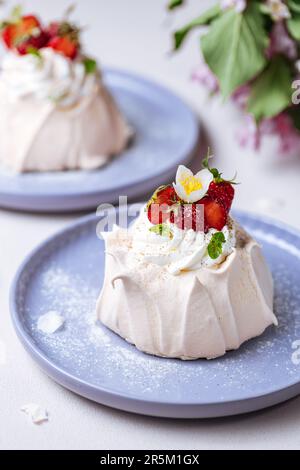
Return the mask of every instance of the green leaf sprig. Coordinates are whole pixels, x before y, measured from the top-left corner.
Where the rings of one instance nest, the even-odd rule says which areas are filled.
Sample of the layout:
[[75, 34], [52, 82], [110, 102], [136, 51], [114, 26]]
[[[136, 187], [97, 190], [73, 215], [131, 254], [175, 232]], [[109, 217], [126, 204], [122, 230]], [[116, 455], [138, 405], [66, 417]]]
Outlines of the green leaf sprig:
[[163, 224], [158, 224], [150, 228], [149, 231], [158, 235], [170, 238], [171, 240], [173, 237], [173, 233], [169, 226], [167, 224], [161, 223]]
[[214, 233], [207, 248], [208, 254], [209, 255], [211, 259], [217, 259], [222, 253], [223, 249], [223, 245], [226, 241], [225, 237], [223, 232], [217, 232], [215, 233]]
[[85, 57], [83, 61], [83, 62], [85, 69], [86, 74], [94, 74], [97, 70], [97, 64], [96, 60], [88, 57]]

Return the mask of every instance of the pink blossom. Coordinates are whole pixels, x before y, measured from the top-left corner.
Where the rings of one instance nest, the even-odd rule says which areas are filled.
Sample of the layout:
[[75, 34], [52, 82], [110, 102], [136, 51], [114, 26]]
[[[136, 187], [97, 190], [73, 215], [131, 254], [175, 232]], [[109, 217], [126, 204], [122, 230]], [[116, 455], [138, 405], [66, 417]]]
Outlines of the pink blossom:
[[282, 113], [277, 116], [273, 118], [274, 126], [274, 134], [278, 136], [279, 140], [279, 149], [280, 153], [285, 154], [291, 153], [291, 152], [300, 150], [300, 133], [295, 128], [291, 119], [287, 114]]
[[192, 80], [197, 82], [204, 86], [212, 93], [219, 91], [219, 87], [217, 79], [214, 74], [213, 74], [209, 68], [206, 63], [203, 62], [193, 71], [192, 76]]
[[280, 154], [284, 155], [300, 151], [300, 133], [295, 128], [291, 119], [286, 113], [281, 113], [279, 115], [269, 119], [264, 120], [257, 126], [252, 116], [248, 115], [245, 115], [242, 125], [238, 129], [236, 135], [239, 144], [243, 147], [248, 147], [254, 150], [258, 150], [260, 148], [263, 137], [269, 135], [275, 137], [278, 141], [278, 150]]
[[254, 119], [250, 114], [245, 115], [241, 126], [239, 126], [236, 132], [236, 137], [238, 142], [241, 147], [248, 147], [254, 150], [258, 150], [261, 144], [261, 134], [260, 130], [257, 126]]
[[233, 93], [231, 97], [231, 98], [236, 105], [242, 109], [245, 110], [249, 96], [251, 90], [249, 85], [245, 84], [236, 89]]
[[290, 59], [293, 60], [297, 58], [297, 46], [295, 42], [289, 35], [285, 25], [283, 21], [279, 21], [274, 24], [270, 36], [270, 43], [268, 48], [266, 52], [267, 57], [270, 58], [274, 55], [279, 53], [283, 54]]

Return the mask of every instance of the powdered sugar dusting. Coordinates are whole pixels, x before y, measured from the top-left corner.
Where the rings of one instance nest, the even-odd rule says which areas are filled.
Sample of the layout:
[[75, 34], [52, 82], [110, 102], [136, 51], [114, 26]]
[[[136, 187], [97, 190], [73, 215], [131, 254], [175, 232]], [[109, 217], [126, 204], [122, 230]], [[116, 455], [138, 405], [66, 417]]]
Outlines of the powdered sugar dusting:
[[[279, 327], [271, 327], [260, 337], [246, 343], [237, 351], [227, 353], [224, 357], [214, 360], [183, 361], [174, 359], [158, 358], [142, 353], [96, 321], [95, 308], [102, 282], [104, 269], [101, 245], [95, 234], [95, 225], [91, 224], [90, 230], [80, 230], [52, 247], [40, 264], [24, 277], [20, 291], [29, 293], [20, 295], [20, 308], [24, 315], [26, 326], [39, 349], [55, 364], [77, 378], [95, 386], [146, 399], [184, 402], [223, 401], [261, 393], [299, 380], [300, 370], [291, 360], [293, 342], [300, 338], [300, 307], [299, 262], [292, 252], [286, 249], [280, 237], [263, 238], [263, 227], [255, 234], [262, 245], [274, 275], [275, 287], [275, 312], [279, 321]], [[37, 329], [37, 319], [43, 313], [52, 310], [59, 311], [66, 321], [64, 328], [53, 335], [44, 335]]]

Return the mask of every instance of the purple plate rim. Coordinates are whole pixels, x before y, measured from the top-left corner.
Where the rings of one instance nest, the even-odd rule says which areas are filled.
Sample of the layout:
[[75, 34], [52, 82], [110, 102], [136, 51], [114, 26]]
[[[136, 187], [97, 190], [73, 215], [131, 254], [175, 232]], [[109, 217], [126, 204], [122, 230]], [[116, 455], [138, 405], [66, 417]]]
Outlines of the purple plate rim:
[[[171, 178], [179, 164], [187, 164], [194, 156], [199, 142], [201, 127], [200, 121], [196, 114], [184, 100], [174, 92], [166, 86], [156, 81], [134, 72], [124, 70], [113, 67], [103, 67], [103, 76], [105, 82], [107, 76], [112, 75], [112, 82], [115, 78], [120, 79], [129, 80], [150, 88], [170, 99], [177, 102], [178, 106], [184, 111], [189, 122], [190, 134], [190, 139], [182, 153], [174, 160], [174, 164], [164, 171], [159, 171], [153, 174], [150, 178], [144, 177], [139, 180], [134, 184], [124, 184], [116, 188], [108, 189], [104, 191], [94, 189], [81, 191], [78, 189], [70, 190], [66, 193], [49, 194], [51, 193], [39, 194], [34, 192], [26, 191], [26, 194], [10, 192], [6, 192], [2, 193], [0, 188], [0, 207], [23, 211], [57, 213], [73, 212], [91, 209], [101, 202], [114, 203], [118, 200], [118, 194], [126, 194], [131, 198], [140, 196], [151, 190], [155, 186], [159, 186], [160, 183], [156, 184], [156, 180], [163, 181]], [[63, 204], [57, 208], [57, 203], [63, 200]], [[23, 198], [21, 202], [16, 202], [16, 199]]]
[[[156, 399], [151, 400], [143, 399], [133, 393], [128, 392], [124, 394], [105, 387], [96, 386], [79, 378], [57, 365], [44, 354], [34, 343], [30, 334], [25, 330], [18, 312], [16, 295], [20, 278], [33, 258], [37, 256], [39, 252], [43, 251], [48, 245], [69, 234], [81, 227], [97, 221], [100, 217], [95, 214], [90, 214], [83, 217], [57, 232], [36, 246], [25, 258], [17, 270], [10, 288], [9, 301], [11, 320], [16, 333], [24, 348], [37, 363], [41, 369], [57, 383], [77, 394], [98, 403], [117, 409], [150, 416], [189, 419], [222, 417], [246, 413], [270, 407], [292, 398], [300, 393], [300, 379], [293, 380], [285, 387], [274, 389], [261, 394], [250, 394], [246, 397], [214, 402], [204, 401], [191, 401], [187, 402], [181, 401], [167, 401]], [[263, 223], [300, 239], [300, 231], [293, 227], [269, 217], [255, 214], [240, 210], [233, 210], [234, 215], [237, 219], [240, 217], [253, 222]], [[101, 396], [101, 401], [94, 395]], [[119, 404], [114, 403], [116, 399]], [[257, 402], [261, 402], [260, 406]]]

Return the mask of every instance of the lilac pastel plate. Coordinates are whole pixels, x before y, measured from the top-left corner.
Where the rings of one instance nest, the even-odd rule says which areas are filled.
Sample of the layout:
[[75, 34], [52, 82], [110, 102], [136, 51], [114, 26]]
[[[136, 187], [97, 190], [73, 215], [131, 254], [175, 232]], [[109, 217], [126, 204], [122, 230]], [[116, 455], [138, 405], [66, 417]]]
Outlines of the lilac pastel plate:
[[[120, 409], [147, 415], [177, 418], [202, 418], [226, 416], [258, 410], [284, 401], [300, 394], [300, 234], [282, 224], [237, 211], [235, 216], [261, 244], [275, 281], [275, 312], [279, 321], [279, 327], [271, 327], [260, 337], [247, 342], [239, 350], [227, 353], [224, 357], [213, 360], [182, 361], [174, 359], [159, 358], [144, 354], [104, 327], [94, 323], [95, 303], [103, 282], [104, 268], [104, 243], [96, 237], [96, 226], [100, 219], [93, 215], [83, 218], [41, 245], [24, 261], [17, 274], [11, 289], [10, 307], [15, 330], [26, 350], [45, 372], [57, 382], [74, 392], [99, 403]], [[66, 319], [64, 329], [51, 335], [46, 335], [37, 329], [38, 317], [52, 310], [58, 311]]]
[[21, 210], [51, 212], [61, 212], [92, 209], [101, 203], [116, 203], [120, 195], [126, 195], [130, 198], [136, 198], [174, 177], [177, 166], [181, 163], [187, 163], [194, 155], [199, 136], [199, 123], [192, 111], [173, 93], [161, 86], [137, 75], [117, 70], [105, 69], [104, 80], [134, 130], [135, 135], [131, 145], [117, 157], [104, 167], [93, 171], [70, 171], [47, 173], [31, 173], [16, 175], [0, 167], [0, 207]]

